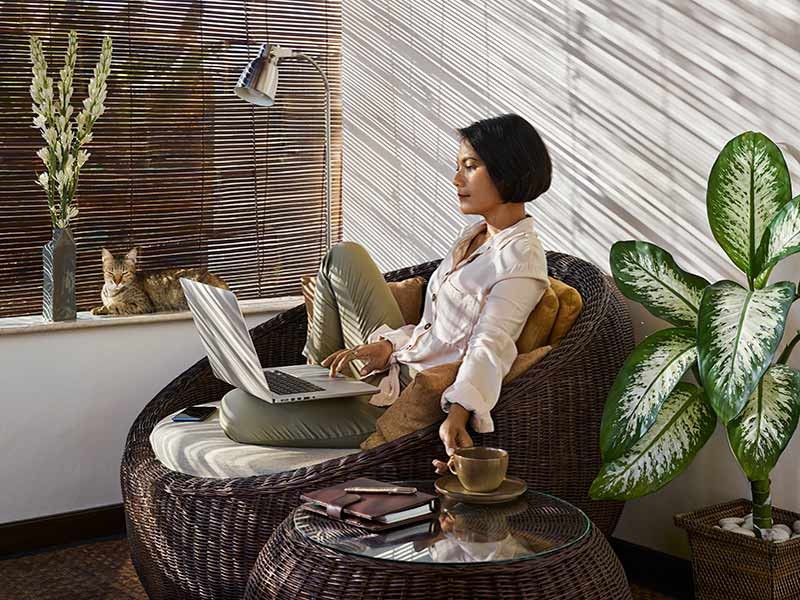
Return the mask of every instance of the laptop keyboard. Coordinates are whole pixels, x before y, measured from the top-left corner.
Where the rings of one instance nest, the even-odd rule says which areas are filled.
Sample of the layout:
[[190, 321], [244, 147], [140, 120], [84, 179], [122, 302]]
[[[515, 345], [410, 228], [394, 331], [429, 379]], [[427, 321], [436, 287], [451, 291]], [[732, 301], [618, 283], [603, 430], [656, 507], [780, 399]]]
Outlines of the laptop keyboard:
[[302, 393], [318, 391], [323, 391], [324, 389], [287, 373], [280, 371], [264, 371], [270, 391], [279, 394], [287, 394]]

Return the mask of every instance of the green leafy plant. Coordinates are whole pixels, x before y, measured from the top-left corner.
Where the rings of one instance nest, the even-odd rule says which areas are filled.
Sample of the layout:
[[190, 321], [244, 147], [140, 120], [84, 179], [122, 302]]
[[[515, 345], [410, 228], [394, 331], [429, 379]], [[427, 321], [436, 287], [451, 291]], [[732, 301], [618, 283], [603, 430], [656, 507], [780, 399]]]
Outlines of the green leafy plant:
[[[705, 278], [682, 270], [667, 251], [643, 241], [617, 241], [610, 250], [610, 263], [614, 279], [622, 293], [674, 327], [652, 333], [634, 349], [615, 380], [606, 403], [601, 426], [602, 467], [589, 492], [593, 498], [632, 499], [655, 492], [681, 473], [711, 436], [719, 418], [725, 426], [731, 450], [751, 485], [755, 533], [773, 526], [769, 474], [794, 433], [800, 414], [800, 372], [785, 365], [800, 335], [796, 334], [777, 361], [773, 359], [783, 337], [788, 311], [798, 297], [795, 283], [784, 281], [766, 285], [771, 271], [780, 260], [800, 251], [800, 195], [792, 199], [789, 173], [781, 149], [762, 133], [746, 132], [728, 142], [712, 167], [707, 188], [707, 212], [713, 236], [734, 264], [745, 274], [747, 287], [729, 279], [710, 284]], [[682, 380], [691, 370], [698, 385]]]
[[44, 164], [46, 171], [37, 176], [36, 181], [46, 191], [53, 227], [66, 228], [78, 213], [74, 198], [80, 172], [90, 155], [83, 147], [92, 141], [92, 128], [97, 120], [104, 112], [104, 103], [107, 91], [106, 81], [109, 74], [112, 55], [112, 42], [109, 36], [104, 37], [99, 61], [94, 69], [93, 77], [88, 86], [88, 96], [83, 102], [83, 108], [72, 121], [74, 110], [71, 101], [73, 90], [73, 79], [78, 47], [76, 31], [70, 31], [64, 65], [60, 72], [60, 81], [57, 86], [58, 98], [54, 96], [53, 79], [47, 76], [48, 65], [45, 59], [40, 39], [36, 36], [30, 36], [30, 48], [33, 76], [30, 92], [33, 100], [34, 126], [40, 130], [47, 145], [36, 152]]

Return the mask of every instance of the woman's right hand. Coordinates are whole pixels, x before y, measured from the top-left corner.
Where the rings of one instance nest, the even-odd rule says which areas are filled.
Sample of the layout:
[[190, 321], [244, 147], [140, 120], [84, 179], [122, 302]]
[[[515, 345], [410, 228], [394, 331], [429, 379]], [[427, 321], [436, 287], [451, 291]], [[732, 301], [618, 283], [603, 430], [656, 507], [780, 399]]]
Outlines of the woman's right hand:
[[382, 340], [369, 344], [360, 345], [348, 350], [340, 350], [333, 353], [322, 361], [321, 366], [326, 367], [330, 367], [330, 376], [335, 377], [337, 373], [342, 371], [353, 359], [358, 359], [365, 363], [360, 372], [362, 376], [372, 371], [380, 371], [387, 367], [394, 348], [392, 342], [388, 340]]

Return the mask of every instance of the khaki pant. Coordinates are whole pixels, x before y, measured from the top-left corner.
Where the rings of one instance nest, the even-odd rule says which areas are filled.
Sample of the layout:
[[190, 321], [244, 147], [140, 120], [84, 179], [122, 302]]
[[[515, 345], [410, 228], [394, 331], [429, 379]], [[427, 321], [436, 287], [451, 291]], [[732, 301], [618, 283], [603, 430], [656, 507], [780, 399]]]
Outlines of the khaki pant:
[[[342, 242], [333, 247], [323, 260], [316, 281], [313, 316], [303, 354], [315, 365], [335, 351], [366, 343], [369, 335], [383, 324], [396, 329], [404, 324], [400, 309], [378, 268], [364, 248], [353, 242]], [[375, 430], [375, 421], [385, 409], [368, 404], [371, 396], [364, 396], [280, 404], [269, 404], [238, 389], [224, 396], [221, 404], [220, 423], [230, 439], [244, 443], [277, 446], [355, 448]], [[408, 369], [402, 365], [400, 375], [401, 389], [411, 381]], [[385, 374], [375, 374], [364, 380], [375, 385]], [[364, 365], [359, 361], [353, 361], [353, 375]]]

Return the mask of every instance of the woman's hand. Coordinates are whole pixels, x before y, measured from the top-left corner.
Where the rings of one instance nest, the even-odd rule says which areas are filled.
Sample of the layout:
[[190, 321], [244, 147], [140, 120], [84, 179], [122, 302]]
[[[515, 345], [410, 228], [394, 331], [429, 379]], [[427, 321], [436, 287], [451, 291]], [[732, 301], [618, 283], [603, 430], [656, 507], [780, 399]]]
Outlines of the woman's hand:
[[388, 364], [394, 348], [392, 343], [388, 340], [381, 340], [381, 341], [369, 344], [361, 345], [349, 350], [340, 350], [333, 353], [322, 361], [321, 366], [326, 367], [330, 367], [330, 376], [335, 377], [337, 373], [342, 371], [354, 358], [365, 362], [365, 366], [360, 370], [361, 376], [375, 370], [383, 370]]
[[[443, 443], [448, 456], [452, 455], [456, 448], [469, 447], [474, 445], [466, 427], [470, 415], [469, 411], [459, 404], [452, 404], [447, 417], [440, 427], [439, 432], [439, 436]], [[446, 462], [434, 458], [433, 465], [437, 474], [443, 475], [449, 472]]]

